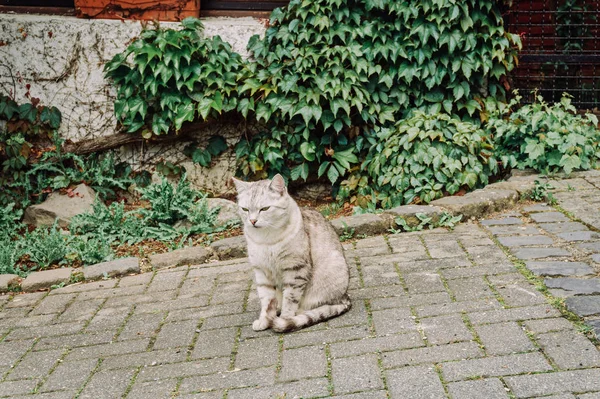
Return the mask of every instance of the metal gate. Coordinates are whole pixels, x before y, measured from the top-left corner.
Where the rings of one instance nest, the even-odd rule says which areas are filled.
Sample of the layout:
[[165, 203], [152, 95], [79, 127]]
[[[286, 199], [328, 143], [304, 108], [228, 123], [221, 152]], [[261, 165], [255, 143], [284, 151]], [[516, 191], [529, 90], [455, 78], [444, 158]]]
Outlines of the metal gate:
[[519, 66], [511, 74], [512, 88], [518, 89], [526, 102], [534, 100], [530, 91], [537, 89], [547, 102], [559, 101], [564, 91], [574, 96], [573, 103], [579, 109], [596, 110], [600, 109], [600, 0], [515, 0], [512, 7], [505, 13], [505, 23], [508, 31], [522, 35], [523, 49], [519, 57]]

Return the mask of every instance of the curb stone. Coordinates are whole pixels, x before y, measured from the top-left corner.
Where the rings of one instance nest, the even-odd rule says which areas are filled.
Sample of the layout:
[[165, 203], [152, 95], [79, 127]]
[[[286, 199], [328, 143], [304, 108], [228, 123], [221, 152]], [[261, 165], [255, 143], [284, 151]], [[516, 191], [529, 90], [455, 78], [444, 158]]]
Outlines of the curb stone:
[[139, 259], [135, 257], [129, 257], [118, 259], [113, 261], [105, 262], [89, 266], [83, 268], [83, 275], [86, 280], [95, 280], [107, 277], [119, 276], [131, 273], [140, 273]]
[[219, 260], [225, 260], [235, 258], [241, 258], [247, 256], [247, 250], [246, 241], [243, 235], [241, 236], [231, 237], [216, 241], [211, 244], [210, 247], [215, 253]]
[[29, 275], [21, 284], [21, 289], [26, 292], [30, 292], [42, 289], [51, 288], [51, 286], [63, 283], [68, 283], [71, 277], [72, 268], [63, 268], [59, 269], [36, 272]]
[[462, 214], [464, 218], [479, 218], [488, 213], [497, 212], [513, 206], [519, 200], [519, 196], [516, 190], [511, 190], [479, 189], [461, 196], [457, 196], [445, 197], [431, 202], [432, 205], [441, 207], [446, 209], [451, 213], [455, 215]]
[[418, 214], [423, 214], [432, 219], [432, 223], [437, 223], [445, 210], [443, 208], [431, 205], [405, 205], [389, 209], [383, 212], [384, 215], [390, 215], [394, 218], [398, 216], [402, 217], [411, 228], [419, 225], [421, 221], [415, 216]]
[[14, 274], [4, 274], [0, 275], [0, 293], [4, 293], [10, 291], [12, 287], [18, 286], [19, 278], [19, 276]]
[[202, 247], [189, 247], [180, 249], [170, 252], [159, 254], [149, 256], [149, 260], [153, 269], [162, 269], [164, 268], [180, 266], [192, 264], [200, 264], [204, 263], [212, 257], [212, 250]]

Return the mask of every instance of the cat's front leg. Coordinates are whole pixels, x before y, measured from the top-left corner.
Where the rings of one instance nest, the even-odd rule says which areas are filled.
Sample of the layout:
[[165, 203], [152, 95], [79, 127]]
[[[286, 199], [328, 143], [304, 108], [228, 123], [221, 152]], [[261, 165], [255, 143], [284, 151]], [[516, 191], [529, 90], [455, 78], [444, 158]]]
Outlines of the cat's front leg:
[[280, 318], [287, 319], [295, 316], [298, 310], [300, 302], [302, 298], [308, 281], [307, 270], [306, 266], [302, 264], [298, 264], [283, 271], [283, 297]]
[[253, 322], [252, 327], [254, 331], [261, 331], [270, 327], [274, 318], [276, 317], [277, 307], [276, 291], [274, 282], [270, 279], [267, 276], [262, 270], [255, 268], [255, 278], [257, 289], [257, 293], [260, 301], [261, 307], [259, 318]]

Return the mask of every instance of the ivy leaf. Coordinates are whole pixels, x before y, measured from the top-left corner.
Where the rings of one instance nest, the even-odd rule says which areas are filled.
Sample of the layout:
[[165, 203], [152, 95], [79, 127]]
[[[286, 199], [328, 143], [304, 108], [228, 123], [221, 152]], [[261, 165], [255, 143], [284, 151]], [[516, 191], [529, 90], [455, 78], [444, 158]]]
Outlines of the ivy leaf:
[[37, 108], [30, 103], [26, 103], [19, 106], [18, 111], [19, 115], [19, 119], [26, 120], [32, 123], [34, 123], [37, 117], [38, 112]]
[[530, 139], [526, 139], [526, 142], [525, 153], [527, 153], [530, 158], [534, 160], [538, 158], [544, 154], [545, 150], [544, 144], [540, 143], [535, 140]]
[[314, 161], [315, 159], [315, 154], [316, 146], [314, 142], [310, 142], [306, 141], [300, 145], [300, 151], [302, 155], [306, 160], [310, 161]]
[[268, 121], [272, 113], [272, 111], [270, 107], [264, 103], [262, 103], [262, 102], [258, 104], [256, 111], [256, 115], [257, 121], [259, 121], [263, 118], [266, 123]]
[[562, 166], [566, 174], [568, 175], [575, 169], [579, 168], [581, 165], [581, 158], [576, 155], [572, 155], [564, 154], [561, 159], [560, 162], [560, 166]]
[[16, 102], [12, 100], [5, 96], [0, 96], [0, 116], [2, 115], [8, 120], [12, 118], [14, 114], [18, 112], [19, 108]]
[[206, 149], [211, 155], [216, 156], [222, 153], [228, 149], [228, 147], [226, 141], [224, 137], [219, 135], [215, 135], [210, 138], [207, 145]]
[[358, 159], [354, 153], [353, 155], [352, 148], [348, 149], [343, 151], [335, 151], [333, 155], [333, 158], [338, 161], [341, 166], [346, 169], [350, 169], [350, 164], [354, 163], [358, 163]]
[[339, 173], [336, 168], [332, 165], [331, 165], [328, 170], [327, 172], [327, 176], [331, 183], [333, 184], [337, 181], [339, 177]]
[[147, 112], [148, 108], [148, 104], [140, 97], [134, 97], [127, 100], [127, 105], [128, 111], [130, 115], [134, 116], [138, 113], [140, 115], [142, 120], [145, 119]]
[[219, 113], [221, 113], [223, 105], [221, 92], [217, 91], [214, 96], [213, 101], [211, 105], [213, 109], [214, 109]]
[[207, 120], [208, 117], [211, 111], [213, 102], [213, 99], [209, 97], [203, 97], [198, 104], [198, 111], [203, 120]]
[[195, 106], [192, 102], [186, 103], [188, 104], [183, 104], [178, 107], [176, 116], [174, 120], [175, 130], [180, 130], [182, 126], [185, 121], [190, 121], [190, 122], [194, 120], [195, 112]]
[[61, 114], [59, 110], [55, 107], [44, 107], [41, 113], [40, 118], [40, 122], [46, 123], [53, 129], [59, 129], [61, 122]]

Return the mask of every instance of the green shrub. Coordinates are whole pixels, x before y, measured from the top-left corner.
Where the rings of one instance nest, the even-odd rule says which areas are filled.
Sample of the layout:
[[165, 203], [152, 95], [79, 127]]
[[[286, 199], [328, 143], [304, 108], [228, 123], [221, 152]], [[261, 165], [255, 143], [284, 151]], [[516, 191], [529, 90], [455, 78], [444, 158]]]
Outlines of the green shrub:
[[22, 240], [18, 242], [23, 255], [29, 255], [29, 260], [36, 265], [29, 271], [38, 270], [42, 270], [47, 268], [51, 265], [64, 262], [70, 251], [69, 245], [72, 238], [68, 235], [65, 235], [55, 222], [53, 226], [46, 228], [38, 227], [32, 232], [27, 232]]
[[578, 115], [569, 95], [564, 94], [561, 101], [551, 106], [546, 103], [541, 96], [536, 96], [536, 102], [518, 107], [521, 97], [517, 95], [506, 108], [492, 115], [487, 125], [487, 129], [493, 136], [496, 143], [496, 156], [502, 161], [503, 165], [520, 169], [531, 168], [546, 174], [561, 172], [569, 174], [574, 170], [594, 168], [600, 155], [598, 121], [596, 115], [588, 114], [584, 117]]
[[254, 110], [257, 120], [267, 122], [269, 130], [241, 142], [236, 149], [242, 174], [263, 177], [279, 172], [293, 180], [307, 178], [310, 174], [325, 175], [335, 182], [363, 158], [364, 137], [373, 126], [389, 126], [406, 116], [408, 110], [417, 109], [435, 114], [441, 111], [475, 119], [487, 117], [486, 103], [504, 99], [503, 78], [515, 65], [516, 50], [520, 45], [520, 38], [505, 31], [497, 0], [468, 0], [460, 2], [445, 0], [396, 1], [392, 0], [292, 0], [287, 7], [275, 10], [264, 38], [254, 36], [248, 44], [256, 63], [251, 65], [240, 92], [253, 98], [240, 100], [241, 111]]
[[111, 245], [114, 239], [101, 233], [98, 234], [92, 235], [74, 236], [70, 244], [70, 250], [72, 251], [69, 257], [73, 260], [79, 259], [85, 266], [112, 260], [116, 257]]
[[490, 137], [478, 126], [441, 113], [429, 115], [417, 110], [412, 116], [399, 122], [392, 128], [382, 128], [368, 138], [369, 144], [367, 157], [358, 170], [342, 183], [339, 196], [361, 206], [373, 209], [378, 205], [386, 208], [412, 203], [427, 203], [446, 194], [454, 194], [464, 187], [470, 189], [487, 184], [489, 176], [497, 172], [498, 166], [493, 154], [493, 147]]
[[199, 119], [205, 120], [236, 108], [238, 104], [237, 89], [238, 84], [237, 79], [243, 65], [240, 55], [232, 51], [230, 45], [217, 36], [210, 39], [203, 38], [202, 33], [203, 27], [199, 19], [187, 18], [182, 21], [182, 30], [158, 28], [145, 29], [138, 38], [131, 43], [124, 52], [116, 55], [105, 66], [105, 76], [113, 81], [118, 88], [115, 109], [117, 120], [130, 132], [135, 132], [141, 129], [144, 137], [149, 138], [153, 135], [167, 134], [170, 130], [178, 131], [184, 122]]
[[17, 262], [20, 256], [20, 251], [18, 247], [16, 242], [12, 240], [7, 237], [0, 234], [0, 274], [10, 274], [25, 275], [18, 267]]

